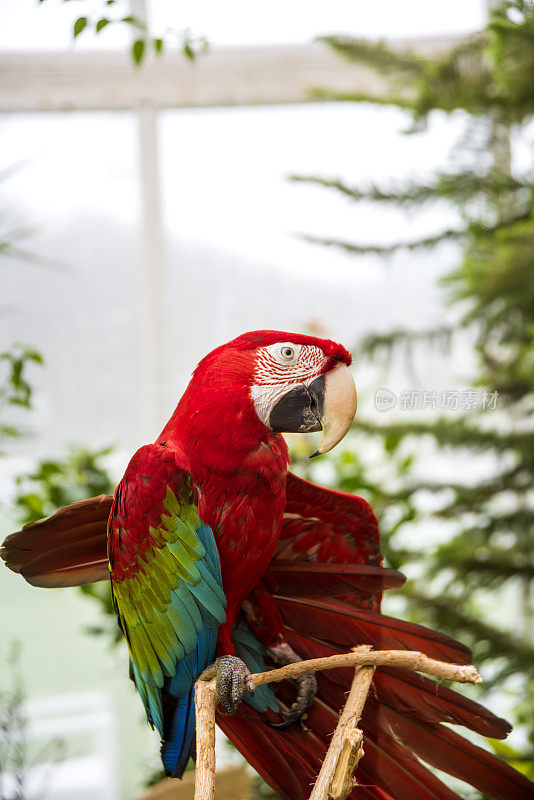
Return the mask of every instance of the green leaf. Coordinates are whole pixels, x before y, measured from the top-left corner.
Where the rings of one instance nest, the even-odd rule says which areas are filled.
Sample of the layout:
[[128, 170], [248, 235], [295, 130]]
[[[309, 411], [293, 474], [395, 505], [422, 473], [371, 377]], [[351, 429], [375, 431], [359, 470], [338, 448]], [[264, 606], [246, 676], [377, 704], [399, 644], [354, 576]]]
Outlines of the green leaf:
[[144, 31], [146, 29], [146, 25], [143, 21], [138, 18], [134, 16], [129, 15], [122, 18], [121, 21], [136, 27], [139, 29]]
[[37, 492], [29, 492], [28, 493], [18, 496], [16, 500], [16, 503], [19, 508], [24, 510], [26, 518], [32, 521], [43, 518], [44, 514], [42, 498]]
[[74, 24], [73, 31], [73, 35], [75, 38], [83, 32], [86, 27], [88, 23], [88, 17], [79, 17]]
[[384, 440], [384, 447], [387, 453], [393, 454], [398, 447], [401, 441], [401, 436], [395, 432], [390, 431], [385, 435]]
[[401, 474], [403, 475], [410, 470], [414, 463], [415, 458], [414, 455], [410, 454], [400, 461], [398, 468]]
[[136, 65], [140, 65], [144, 57], [145, 49], [146, 44], [144, 39], [137, 39], [133, 44], [131, 49], [132, 57]]
[[62, 469], [61, 465], [57, 462], [49, 461], [42, 461], [34, 477], [40, 480], [45, 481], [53, 475], [61, 473]]
[[186, 58], [191, 61], [195, 61], [195, 52], [190, 42], [189, 41], [185, 41], [183, 45], [183, 53]]
[[98, 33], [102, 30], [108, 25], [110, 24], [110, 20], [106, 18], [100, 18], [102, 19], [98, 20], [95, 27], [96, 33]]
[[41, 365], [45, 364], [44, 363], [44, 358], [40, 352], [32, 348], [26, 348], [24, 352], [25, 358]]
[[162, 38], [154, 38], [153, 41], [153, 45], [154, 51], [157, 55], [161, 55], [163, 51], [164, 43]]
[[17, 437], [21, 435], [21, 431], [17, 427], [10, 425], [0, 425], [0, 437]]

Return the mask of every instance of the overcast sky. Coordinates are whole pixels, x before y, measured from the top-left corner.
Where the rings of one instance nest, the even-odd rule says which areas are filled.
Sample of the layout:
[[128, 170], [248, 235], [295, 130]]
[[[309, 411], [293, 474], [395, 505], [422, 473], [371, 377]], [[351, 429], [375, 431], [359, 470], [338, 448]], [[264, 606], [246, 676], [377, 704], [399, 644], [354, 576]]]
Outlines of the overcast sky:
[[[168, 295], [175, 304], [165, 319], [177, 326], [167, 338], [180, 342], [187, 331], [191, 345], [173, 347], [168, 395], [170, 410], [196, 360], [212, 347], [243, 329], [258, 327], [304, 328], [310, 319], [321, 319], [331, 334], [351, 344], [364, 332], [401, 325], [406, 319], [427, 327], [442, 320], [435, 280], [450, 264], [450, 255], [433, 254], [420, 266], [415, 258], [387, 273], [336, 251], [308, 245], [293, 234], [301, 232], [360, 241], [389, 241], [429, 234], [450, 223], [443, 210], [405, 214], [388, 209], [358, 208], [321, 190], [287, 182], [288, 172], [344, 177], [346, 181], [385, 181], [428, 174], [445, 165], [459, 122], [436, 114], [427, 135], [402, 137], [408, 121], [400, 112], [331, 104], [314, 104], [279, 108], [182, 109], [160, 113], [163, 216], [167, 249]], [[119, 396], [115, 382], [109, 398], [96, 379], [109, 351], [113, 353], [114, 375], [127, 397], [137, 392], [141, 375], [138, 366], [140, 296], [135, 277], [140, 269], [138, 151], [135, 114], [95, 112], [80, 114], [5, 114], [1, 127], [0, 168], [23, 162], [23, 166], [2, 188], [1, 207], [15, 226], [32, 226], [38, 234], [30, 243], [36, 253], [69, 262], [68, 276], [27, 267], [8, 271], [4, 300], [11, 312], [0, 319], [0, 333], [11, 340], [40, 341], [49, 365], [38, 379], [44, 449], [98, 431], [97, 440], [132, 444], [154, 434], [143, 413], [128, 404], [130, 416], [113, 404]], [[248, 0], [155, 0], [150, 4], [154, 33], [186, 26], [217, 44], [303, 41], [333, 31], [380, 36], [451, 33], [476, 29], [483, 24], [484, 0], [450, 0], [442, 5], [422, 0], [385, 0], [381, 2], [280, 0], [262, 4]], [[72, 42], [72, 21], [84, 13], [96, 20], [105, 7], [103, 0], [0, 0], [0, 49], [60, 49], [125, 46], [129, 35], [124, 26]], [[68, 392], [60, 377], [76, 363], [80, 373]], [[118, 16], [127, 12], [128, 4], [119, 3], [106, 13]], [[441, 364], [433, 382], [448, 379]], [[83, 411], [76, 398], [85, 397]]]
[[[486, 0], [449, 0], [445, 4], [424, 0], [383, 0], [379, 3], [368, 0], [290, 0], [270, 0], [269, 4], [243, 0], [148, 0], [155, 33], [164, 33], [166, 28], [180, 29], [189, 28], [197, 35], [206, 35], [213, 44], [224, 45], [306, 41], [318, 35], [333, 32], [342, 32], [368, 36], [405, 36], [469, 31], [482, 27], [485, 17]], [[52, 49], [72, 47], [72, 22], [81, 15], [100, 17], [105, 7], [103, 0], [46, 0], [39, 4], [37, 0], [0, 0], [0, 49]], [[75, 47], [112, 47], [124, 44], [129, 32], [109, 26], [96, 40], [85, 33]], [[128, 11], [129, 2], [118, 2], [114, 8], [105, 12], [108, 17], [119, 16]]]
[[[404, 137], [408, 119], [400, 111], [341, 104], [305, 104], [296, 106], [168, 110], [159, 115], [163, 223], [165, 238], [165, 295], [161, 317], [167, 345], [165, 407], [154, 427], [143, 406], [142, 255], [137, 121], [134, 112], [4, 114], [0, 121], [0, 170], [20, 165], [9, 180], [0, 182], [1, 223], [35, 230], [26, 247], [62, 266], [51, 270], [31, 263], [4, 261], [1, 266], [0, 341], [37, 343], [47, 360], [45, 369], [31, 369], [36, 411], [19, 419], [35, 435], [16, 440], [0, 463], [0, 494], [12, 491], [12, 475], [28, 471], [37, 457], [64, 457], [69, 443], [115, 447], [111, 468], [118, 478], [134, 448], [155, 437], [179, 396], [193, 366], [209, 349], [243, 330], [260, 327], [305, 330], [310, 322], [319, 322], [329, 334], [352, 347], [362, 334], [406, 326], [429, 328], [444, 321], [442, 296], [436, 287], [437, 278], [457, 262], [457, 250], [451, 245], [419, 256], [402, 254], [384, 267], [372, 259], [356, 259], [336, 250], [312, 246], [293, 234], [300, 232], [367, 242], [415, 238], [455, 224], [443, 207], [411, 212], [354, 205], [319, 188], [287, 182], [288, 172], [342, 177], [349, 182], [402, 180], [428, 175], [443, 167], [462, 124], [462, 115], [433, 114], [427, 133]], [[377, 37], [461, 33], [484, 26], [485, 0], [380, 0], [269, 0], [152, 0], [153, 33], [188, 27], [215, 45], [303, 42], [331, 31]], [[123, 667], [102, 641], [85, 636], [84, 627], [98, 623], [93, 607], [70, 594], [70, 603], [52, 593], [37, 605], [32, 589], [5, 570], [0, 583], [0, 600], [17, 608], [4, 638], [22, 638], [28, 695], [96, 689], [103, 692], [121, 727], [123, 796], [137, 796], [140, 776], [158, 745], [151, 741]], [[0, 50], [67, 50], [126, 47], [130, 33], [122, 26], [72, 42], [72, 22], [80, 15], [100, 17], [105, 0], [0, 0]], [[434, 351], [417, 363], [417, 380], [400, 365], [385, 372], [356, 358], [355, 371], [363, 416], [372, 416], [375, 388], [463, 389], [470, 373], [467, 348], [449, 357]], [[64, 640], [71, 644], [58, 666], [56, 655]], [[113, 15], [125, 14], [127, 3], [117, 3]], [[473, 461], [459, 465], [473, 477]], [[111, 794], [114, 775], [103, 773]]]

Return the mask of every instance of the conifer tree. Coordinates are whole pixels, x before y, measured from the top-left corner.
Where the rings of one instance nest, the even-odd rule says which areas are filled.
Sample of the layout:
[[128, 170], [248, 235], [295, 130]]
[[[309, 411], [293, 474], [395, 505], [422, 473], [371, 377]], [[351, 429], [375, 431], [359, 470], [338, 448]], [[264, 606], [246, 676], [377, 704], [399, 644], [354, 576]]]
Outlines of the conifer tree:
[[[359, 418], [354, 433], [354, 447], [335, 460], [337, 487], [366, 494], [382, 518], [385, 556], [390, 565], [418, 575], [400, 591], [407, 604], [405, 614], [459, 638], [474, 647], [474, 658], [500, 693], [512, 693], [516, 699], [513, 722], [522, 726], [528, 743], [522, 748], [491, 742], [500, 755], [534, 778], [534, 509], [532, 487], [534, 460], [534, 344], [534, 161], [519, 173], [512, 166], [512, 145], [534, 118], [534, 3], [530, 0], [514, 0], [493, 11], [485, 31], [469, 37], [448, 52], [429, 58], [363, 40], [334, 35], [324, 40], [342, 56], [387, 76], [388, 91], [380, 96], [358, 92], [340, 95], [321, 90], [322, 96], [352, 102], [395, 106], [411, 113], [412, 131], [422, 130], [433, 110], [466, 112], [466, 131], [454, 145], [454, 168], [421, 182], [392, 185], [349, 185], [342, 180], [298, 175], [293, 179], [315, 183], [354, 201], [418, 209], [432, 203], [450, 206], [458, 211], [459, 225], [444, 228], [436, 235], [385, 246], [371, 242], [314, 239], [318, 242], [359, 256], [370, 253], [387, 257], [402, 249], [416, 252], [439, 247], [444, 240], [459, 242], [459, 264], [446, 276], [444, 291], [461, 322], [432, 331], [395, 330], [385, 335], [370, 335], [357, 346], [358, 358], [390, 357], [401, 350], [457, 340], [473, 343], [477, 364], [473, 390], [499, 399], [495, 412], [444, 413], [431, 419], [418, 414], [385, 425]], [[483, 456], [487, 475], [475, 480], [466, 467], [447, 480], [417, 479], [412, 462], [421, 442], [431, 440], [438, 452], [461, 457], [465, 466]], [[431, 493], [437, 509], [433, 516], [447, 523], [448, 541], [425, 551], [403, 534], [424, 516], [418, 500], [422, 492]], [[369, 450], [369, 437], [379, 442], [398, 469], [388, 480], [376, 480], [358, 455]], [[521, 609], [516, 620], [509, 615], [514, 608]]]

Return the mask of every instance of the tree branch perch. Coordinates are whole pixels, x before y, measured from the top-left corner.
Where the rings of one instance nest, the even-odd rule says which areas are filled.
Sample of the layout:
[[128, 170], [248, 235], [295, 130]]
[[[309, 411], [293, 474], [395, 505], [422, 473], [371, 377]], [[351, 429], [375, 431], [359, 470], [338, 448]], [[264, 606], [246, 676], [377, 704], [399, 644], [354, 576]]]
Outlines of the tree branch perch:
[[[349, 694], [343, 711], [340, 717], [309, 800], [344, 800], [350, 793], [355, 784], [355, 780], [352, 776], [356, 766], [363, 754], [363, 735], [357, 726], [360, 719], [375, 670], [375, 666], [357, 666]], [[352, 650], [358, 654], [367, 655], [370, 650], [370, 646], [365, 645]]]
[[[307, 673], [343, 667], [354, 667], [355, 674], [346, 704], [340, 718], [309, 800], [345, 800], [355, 783], [352, 774], [363, 753], [363, 736], [357, 726], [360, 719], [376, 667], [398, 667], [464, 683], [479, 683], [483, 680], [474, 666], [453, 664], [437, 661], [418, 651], [393, 650], [385, 651], [372, 651], [366, 645], [355, 648], [349, 653], [302, 661], [266, 672], [254, 674], [252, 677], [256, 686], [277, 682]], [[195, 687], [196, 729], [197, 756], [194, 800], [214, 800], [215, 786], [215, 711], [218, 701], [215, 679], [197, 681]]]

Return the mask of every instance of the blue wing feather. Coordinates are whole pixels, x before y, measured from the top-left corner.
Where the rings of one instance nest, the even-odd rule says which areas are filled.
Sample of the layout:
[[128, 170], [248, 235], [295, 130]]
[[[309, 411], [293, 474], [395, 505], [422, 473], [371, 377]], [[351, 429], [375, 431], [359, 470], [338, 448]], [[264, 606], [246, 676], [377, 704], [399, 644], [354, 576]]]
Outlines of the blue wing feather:
[[116, 493], [108, 533], [113, 597], [119, 620], [130, 650], [131, 674], [144, 703], [148, 719], [162, 736], [162, 755], [166, 771], [180, 776], [189, 759], [194, 737], [194, 683], [205, 668], [214, 661], [218, 626], [225, 621], [225, 598], [217, 549], [212, 530], [199, 519], [196, 496], [189, 474], [178, 465], [175, 452], [157, 445], [150, 445], [143, 448], [134, 456]]
[[[218, 627], [225, 621], [225, 600], [218, 552], [212, 529], [199, 519], [196, 498], [190, 476], [177, 463], [176, 454], [164, 447], [152, 445], [141, 448], [132, 460], [115, 496], [108, 534], [113, 596], [120, 624], [130, 648], [131, 674], [143, 701], [149, 721], [160, 733], [162, 740], [162, 758], [167, 773], [180, 777], [187, 766], [194, 742], [195, 730], [194, 683], [215, 658]], [[234, 627], [233, 640], [236, 652], [253, 672], [264, 671], [263, 647], [242, 617]], [[262, 686], [257, 689], [253, 698], [247, 696], [244, 700], [259, 711], [278, 708], [270, 687]]]
[[[239, 615], [232, 629], [232, 642], [237, 656], [243, 660], [252, 673], [265, 671], [264, 655], [265, 651], [260, 641], [249, 627], [242, 615]], [[256, 688], [253, 696], [245, 694], [243, 700], [261, 713], [269, 709], [279, 711], [273, 690], [267, 685], [263, 685]]]

